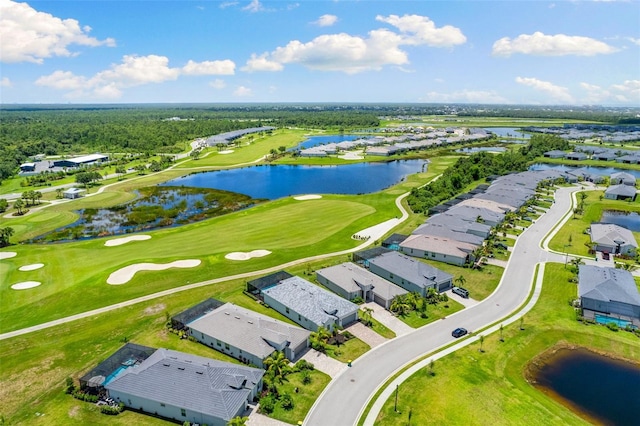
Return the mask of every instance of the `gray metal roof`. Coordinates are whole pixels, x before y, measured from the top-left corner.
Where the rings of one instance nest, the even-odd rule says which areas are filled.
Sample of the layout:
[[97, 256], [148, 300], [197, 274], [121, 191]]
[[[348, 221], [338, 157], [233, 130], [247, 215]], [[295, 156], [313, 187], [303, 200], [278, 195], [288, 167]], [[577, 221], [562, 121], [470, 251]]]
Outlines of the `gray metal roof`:
[[345, 262], [345, 263], [318, 270], [317, 274], [325, 278], [340, 287], [350, 292], [356, 291], [360, 288], [357, 283], [373, 286], [373, 293], [382, 297], [388, 301], [397, 295], [406, 294], [407, 291], [396, 285], [357, 265], [351, 262]]
[[138, 366], [128, 368], [104, 387], [110, 391], [118, 391], [177, 407], [191, 410], [229, 421], [245, 403], [252, 390], [261, 380], [265, 370], [242, 366], [166, 349], [160, 348]]
[[482, 217], [485, 221], [489, 221], [499, 223], [504, 219], [505, 214], [504, 212], [500, 213], [486, 208], [462, 204], [463, 205], [458, 204], [447, 211], [446, 214], [459, 217], [460, 218], [467, 221], [476, 221], [478, 216]]
[[579, 265], [579, 273], [578, 296], [608, 302], [620, 302], [640, 306], [640, 295], [636, 286], [634, 278], [630, 272], [620, 269], [587, 265]]
[[230, 303], [226, 303], [202, 317], [188, 324], [189, 329], [203, 333], [211, 337], [222, 341], [244, 351], [264, 359], [276, 350], [280, 350], [284, 347], [289, 345], [295, 347], [307, 340], [310, 332], [297, 326], [289, 324], [241, 307]]
[[368, 260], [369, 262], [393, 274], [417, 285], [423, 288], [446, 282], [451, 280], [453, 276], [421, 261], [392, 251]]
[[446, 238], [427, 235], [412, 235], [399, 245], [400, 247], [412, 249], [416, 249], [431, 252], [464, 258], [478, 248], [480, 246]]
[[621, 181], [621, 182], [625, 183], [627, 182], [635, 184], [636, 180], [635, 176], [629, 173], [625, 172], [619, 172], [615, 173], [612, 173], [610, 177], [611, 177], [611, 180]]
[[328, 320], [345, 317], [359, 310], [357, 305], [333, 293], [323, 289], [297, 276], [294, 276], [282, 281], [276, 286], [263, 290], [263, 294], [267, 295], [318, 325], [323, 326]]
[[623, 246], [630, 245], [637, 248], [638, 245], [632, 232], [626, 228], [615, 224], [599, 223], [591, 223], [590, 230], [591, 240], [594, 242], [605, 245], [614, 246], [621, 242]]

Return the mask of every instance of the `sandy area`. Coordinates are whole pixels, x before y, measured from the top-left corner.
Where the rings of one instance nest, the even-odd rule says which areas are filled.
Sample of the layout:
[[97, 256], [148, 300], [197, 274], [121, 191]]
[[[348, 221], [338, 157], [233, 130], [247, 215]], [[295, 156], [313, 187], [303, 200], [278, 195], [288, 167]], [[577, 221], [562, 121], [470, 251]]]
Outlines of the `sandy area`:
[[337, 157], [345, 160], [359, 160], [364, 159], [363, 152], [364, 151], [348, 151], [344, 154]]
[[133, 264], [120, 269], [112, 273], [107, 279], [107, 283], [111, 285], [119, 285], [124, 284], [131, 280], [137, 272], [144, 271], [157, 271], [172, 268], [191, 268], [200, 265], [201, 261], [198, 259], [189, 259], [187, 260], [180, 260], [165, 264], [145, 263]]
[[242, 260], [240, 261], [248, 260], [255, 257], [262, 257], [272, 253], [267, 250], [254, 250], [250, 252], [233, 252], [226, 255], [225, 254], [225, 258], [231, 260]]
[[234, 150], [222, 150], [224, 151], [219, 151], [219, 154], [230, 154], [234, 152]]
[[133, 235], [135, 236], [131, 236], [113, 239], [107, 240], [104, 244], [104, 245], [109, 247], [114, 246], [118, 246], [133, 241], [141, 241], [151, 239], [151, 236], [147, 235]]
[[320, 199], [323, 197], [320, 195], [313, 194], [309, 194], [307, 195], [297, 196], [293, 198], [296, 200], [305, 200]]
[[15, 252], [0, 252], [0, 260], [5, 259], [7, 259], [15, 257], [18, 254]]
[[36, 281], [25, 281], [27, 282], [23, 282], [17, 283], [12, 285], [11, 288], [15, 290], [22, 290], [36, 287], [41, 285], [41, 283]]
[[352, 236], [353, 239], [365, 240], [372, 239], [378, 239], [382, 237], [401, 222], [399, 219], [395, 218], [396, 219], [390, 219], [384, 222], [365, 229]]
[[19, 270], [20, 271], [31, 271], [39, 269], [43, 267], [45, 265], [41, 263], [37, 263], [35, 264], [25, 265], [20, 267]]

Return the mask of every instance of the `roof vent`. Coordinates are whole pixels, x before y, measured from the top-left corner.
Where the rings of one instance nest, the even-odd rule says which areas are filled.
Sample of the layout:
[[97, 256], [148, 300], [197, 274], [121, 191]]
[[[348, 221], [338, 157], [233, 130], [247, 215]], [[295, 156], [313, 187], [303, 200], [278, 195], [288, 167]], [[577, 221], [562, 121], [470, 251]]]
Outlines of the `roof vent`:
[[225, 312], [225, 315], [230, 315], [229, 312]]
[[171, 365], [168, 363], [163, 363], [162, 365], [166, 367], [169, 367]]
[[253, 321], [249, 320], [248, 322], [249, 324], [253, 324]]
[[205, 373], [202, 371], [196, 371], [196, 375], [197, 374], [203, 375]]
[[181, 371], [185, 370], [185, 367], [178, 367], [178, 370], [183, 370]]
[[236, 319], [240, 319], [240, 317], [236, 315], [236, 316], [233, 317]]

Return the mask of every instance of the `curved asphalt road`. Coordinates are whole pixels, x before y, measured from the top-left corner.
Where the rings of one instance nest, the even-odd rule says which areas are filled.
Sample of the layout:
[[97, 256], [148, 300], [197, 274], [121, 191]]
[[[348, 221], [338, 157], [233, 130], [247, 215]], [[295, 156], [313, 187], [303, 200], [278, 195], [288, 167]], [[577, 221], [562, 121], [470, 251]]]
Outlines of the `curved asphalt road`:
[[472, 332], [498, 321], [516, 311], [526, 300], [530, 292], [536, 264], [549, 261], [564, 262], [566, 257], [562, 254], [550, 253], [539, 247], [544, 238], [571, 208], [571, 193], [581, 189], [577, 187], [563, 187], [556, 191], [556, 201], [549, 210], [525, 231], [518, 239], [511, 254], [509, 263], [495, 292], [478, 305], [460, 311], [444, 319], [418, 329], [413, 332], [393, 339], [371, 350], [354, 362], [351, 367], [333, 379], [309, 412], [304, 422], [305, 426], [349, 426], [357, 424], [362, 411], [381, 384], [405, 365], [455, 340], [450, 334], [455, 327], [463, 327]]

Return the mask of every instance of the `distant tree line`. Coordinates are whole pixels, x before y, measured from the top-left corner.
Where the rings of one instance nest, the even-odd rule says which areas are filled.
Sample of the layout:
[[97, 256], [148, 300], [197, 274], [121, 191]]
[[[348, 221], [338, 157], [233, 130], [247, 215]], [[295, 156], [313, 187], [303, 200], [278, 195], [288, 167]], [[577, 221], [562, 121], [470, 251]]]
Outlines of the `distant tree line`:
[[408, 198], [408, 204], [414, 212], [427, 213], [429, 209], [460, 194], [462, 190], [474, 182], [479, 182], [492, 175], [504, 175], [511, 172], [517, 172], [526, 170], [530, 162], [547, 151], [554, 150], [569, 150], [569, 143], [562, 138], [552, 135], [534, 135], [526, 146], [521, 147], [519, 151], [507, 151], [502, 154], [493, 154], [482, 152], [458, 159], [455, 164], [447, 169], [439, 179], [421, 188], [414, 188]]

